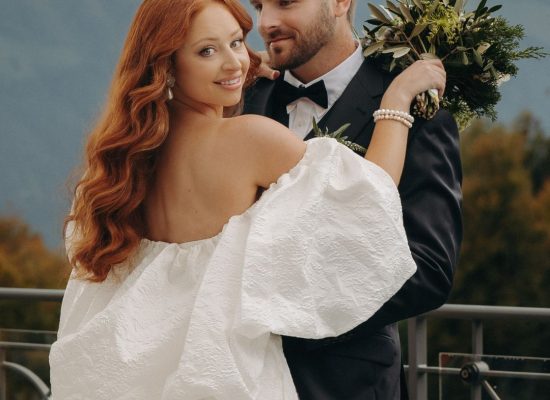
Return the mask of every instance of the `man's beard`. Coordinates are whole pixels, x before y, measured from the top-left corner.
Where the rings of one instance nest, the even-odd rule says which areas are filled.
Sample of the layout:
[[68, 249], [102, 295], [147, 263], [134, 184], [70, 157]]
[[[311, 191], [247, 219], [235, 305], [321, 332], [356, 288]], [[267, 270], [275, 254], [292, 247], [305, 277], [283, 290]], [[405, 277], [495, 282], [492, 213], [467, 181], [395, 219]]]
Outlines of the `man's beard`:
[[[290, 70], [300, 67], [311, 59], [320, 51], [322, 47], [326, 45], [333, 35], [335, 30], [335, 21], [331, 17], [327, 4], [323, 2], [323, 4], [317, 16], [309, 27], [303, 32], [300, 39], [294, 37], [294, 46], [290, 49], [289, 54], [284, 60], [277, 60], [278, 50], [268, 47], [268, 51], [272, 65], [275, 69]], [[282, 31], [278, 30], [270, 33], [270, 37], [286, 36]]]

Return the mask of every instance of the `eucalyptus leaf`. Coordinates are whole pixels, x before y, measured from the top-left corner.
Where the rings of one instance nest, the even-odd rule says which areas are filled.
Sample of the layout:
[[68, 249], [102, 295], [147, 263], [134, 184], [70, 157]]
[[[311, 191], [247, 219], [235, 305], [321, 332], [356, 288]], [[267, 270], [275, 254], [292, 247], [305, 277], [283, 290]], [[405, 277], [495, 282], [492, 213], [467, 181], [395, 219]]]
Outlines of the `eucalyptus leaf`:
[[404, 4], [400, 3], [399, 4], [399, 8], [401, 11], [407, 22], [411, 22], [414, 23], [414, 20], [408, 6]]
[[456, 0], [454, 7], [456, 13], [459, 14], [461, 13], [464, 7], [464, 0]]
[[424, 11], [424, 7], [421, 1], [422, 0], [413, 0], [413, 1], [417, 8], [419, 8], [422, 12]]
[[491, 75], [494, 80], [498, 80], [499, 78], [499, 76], [496, 70], [492, 65], [490, 69], [489, 67], [489, 71]]
[[389, 48], [383, 50], [382, 53], [386, 54], [389, 53], [394, 53], [397, 51], [401, 51], [405, 49], [410, 50], [410, 48], [405, 46], [398, 46]]
[[470, 62], [466, 53], [464, 52], [460, 54], [462, 54], [462, 61], [463, 65], [469, 65]]
[[482, 55], [491, 47], [491, 44], [487, 43], [483, 43], [477, 47], [477, 52]]
[[481, 0], [481, 1], [477, 8], [475, 12], [474, 18], [476, 18], [476, 19], [483, 14], [483, 10], [485, 7], [487, 0]]
[[401, 12], [398, 6], [395, 5], [391, 0], [387, 0], [386, 3], [389, 10], [398, 16], [402, 18], [404, 17]]
[[368, 19], [370, 20], [366, 20], [366, 22], [372, 25], [379, 26], [379, 25], [383, 25], [383, 22], [377, 19]]
[[473, 52], [474, 57], [474, 61], [481, 67], [483, 67], [483, 59], [479, 52], [478, 51], [474, 49]]
[[384, 12], [383, 12], [376, 6], [370, 3], [368, 3], [368, 7], [371, 12], [371, 13], [375, 18], [384, 23], [390, 24], [391, 20], [386, 16]]
[[393, 58], [396, 59], [403, 57], [411, 51], [411, 48], [409, 47], [404, 47], [400, 49], [393, 52]]
[[418, 24], [420, 25], [416, 25], [409, 37], [409, 39], [411, 39], [417, 36], [425, 30], [428, 26], [428, 24]]
[[380, 41], [382, 42], [377, 42], [373, 44], [366, 48], [363, 52], [363, 56], [366, 57], [367, 57], [373, 54], [384, 47], [385, 43], [384, 41]]
[[489, 14], [499, 10], [502, 8], [502, 5], [497, 5], [495, 6], [494, 6], [488, 9], [487, 13], [489, 13]]
[[[345, 130], [347, 130], [351, 124], [349, 123], [347, 123], [343, 125], [331, 134], [334, 137], [341, 137], [341, 136]], [[342, 137], [343, 139], [347, 139], [347, 135], [346, 137]]]

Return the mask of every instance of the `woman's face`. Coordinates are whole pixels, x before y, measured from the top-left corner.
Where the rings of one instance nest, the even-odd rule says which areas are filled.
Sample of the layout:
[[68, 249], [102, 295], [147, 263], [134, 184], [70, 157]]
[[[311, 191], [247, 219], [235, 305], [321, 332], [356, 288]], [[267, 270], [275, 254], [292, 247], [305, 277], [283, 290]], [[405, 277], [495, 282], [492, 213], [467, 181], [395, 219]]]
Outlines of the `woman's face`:
[[211, 2], [193, 18], [183, 45], [175, 54], [175, 77], [174, 98], [187, 104], [202, 104], [218, 107], [227, 107], [237, 104], [240, 100], [244, 83], [250, 62], [247, 50], [244, 43], [243, 32], [237, 21], [223, 4], [216, 2]]

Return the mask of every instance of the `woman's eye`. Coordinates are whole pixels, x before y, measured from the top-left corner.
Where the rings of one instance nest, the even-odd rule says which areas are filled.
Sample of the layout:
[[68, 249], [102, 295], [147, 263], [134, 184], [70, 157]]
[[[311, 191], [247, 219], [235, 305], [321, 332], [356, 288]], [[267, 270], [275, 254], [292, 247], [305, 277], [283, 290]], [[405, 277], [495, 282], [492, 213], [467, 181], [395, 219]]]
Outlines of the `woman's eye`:
[[214, 54], [214, 49], [211, 47], [209, 47], [202, 50], [201, 50], [199, 54], [206, 57], [210, 56]]
[[231, 44], [232, 49], [233, 48], [237, 48], [241, 46], [243, 43], [243, 39], [236, 39], [238, 40], [234, 40]]

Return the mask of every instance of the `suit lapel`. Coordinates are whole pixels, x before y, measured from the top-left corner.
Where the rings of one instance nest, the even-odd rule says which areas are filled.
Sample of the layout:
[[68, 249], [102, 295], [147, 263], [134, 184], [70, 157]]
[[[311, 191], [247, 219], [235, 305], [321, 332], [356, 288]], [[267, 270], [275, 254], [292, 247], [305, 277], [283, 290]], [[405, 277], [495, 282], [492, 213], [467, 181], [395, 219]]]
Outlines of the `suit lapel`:
[[[384, 82], [383, 77], [379, 71], [367, 60], [365, 60], [357, 73], [352, 79], [338, 100], [318, 123], [319, 127], [324, 131], [327, 127], [330, 133], [347, 123], [351, 124], [344, 133], [343, 135], [348, 137], [348, 140], [353, 141], [364, 131], [365, 127], [372, 119], [372, 113], [378, 108], [381, 96], [384, 90]], [[315, 136], [311, 130], [305, 139], [310, 139]]]
[[272, 81], [264, 78], [259, 80], [251, 87], [246, 91], [245, 98], [245, 107], [246, 113], [262, 115], [268, 117], [273, 118], [275, 113], [274, 98], [273, 94], [276, 81]]

